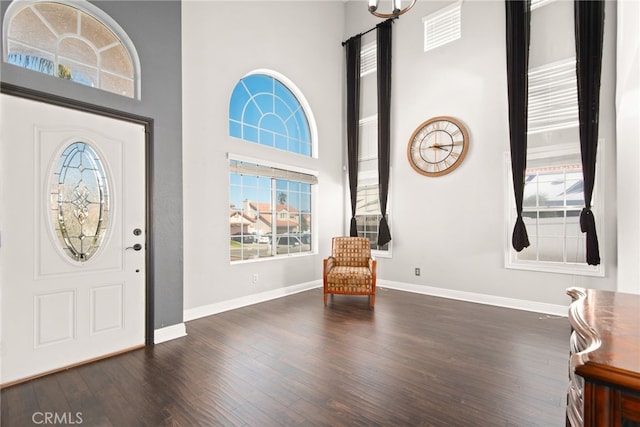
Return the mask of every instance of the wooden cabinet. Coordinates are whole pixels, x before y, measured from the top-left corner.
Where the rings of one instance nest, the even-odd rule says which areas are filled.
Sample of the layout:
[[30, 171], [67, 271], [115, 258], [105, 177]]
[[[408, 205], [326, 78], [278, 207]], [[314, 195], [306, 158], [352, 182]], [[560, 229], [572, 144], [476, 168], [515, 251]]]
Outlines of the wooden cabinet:
[[576, 288], [570, 288], [567, 292], [572, 298], [568, 316], [572, 329], [570, 344], [569, 383], [567, 398], [567, 425], [595, 427], [640, 427], [640, 295]]

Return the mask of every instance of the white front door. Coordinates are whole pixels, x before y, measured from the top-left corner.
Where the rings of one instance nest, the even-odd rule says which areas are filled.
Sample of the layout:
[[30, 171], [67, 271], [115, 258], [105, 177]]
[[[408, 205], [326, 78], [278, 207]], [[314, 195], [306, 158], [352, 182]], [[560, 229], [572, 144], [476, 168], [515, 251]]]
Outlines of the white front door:
[[5, 384], [145, 345], [145, 129], [141, 125], [2, 94], [0, 100], [0, 271], [2, 308], [1, 323], [1, 383]]

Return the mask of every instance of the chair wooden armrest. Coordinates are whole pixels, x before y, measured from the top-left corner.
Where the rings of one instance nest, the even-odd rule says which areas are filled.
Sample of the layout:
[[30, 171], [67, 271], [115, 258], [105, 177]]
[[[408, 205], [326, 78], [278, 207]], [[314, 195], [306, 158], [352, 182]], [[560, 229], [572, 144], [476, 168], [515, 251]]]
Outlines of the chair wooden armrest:
[[328, 273], [335, 264], [335, 259], [333, 256], [329, 256], [329, 257], [323, 260], [323, 268], [324, 274], [325, 276], [327, 272]]
[[373, 301], [372, 302], [372, 307], [375, 302], [376, 287], [377, 273], [377, 259], [376, 261], [373, 257], [369, 259], [369, 267], [371, 272], [372, 278], [371, 282], [372, 290], [372, 297]]

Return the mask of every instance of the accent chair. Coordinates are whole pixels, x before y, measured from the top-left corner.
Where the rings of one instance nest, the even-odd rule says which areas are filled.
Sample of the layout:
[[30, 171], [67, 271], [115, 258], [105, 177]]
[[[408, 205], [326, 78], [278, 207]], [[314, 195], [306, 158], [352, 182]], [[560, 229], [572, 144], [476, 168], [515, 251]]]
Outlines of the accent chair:
[[368, 295], [370, 308], [374, 308], [376, 289], [376, 273], [377, 261], [371, 257], [370, 239], [363, 237], [333, 237], [332, 242], [332, 255], [323, 260], [324, 305], [327, 305], [328, 294], [357, 295]]

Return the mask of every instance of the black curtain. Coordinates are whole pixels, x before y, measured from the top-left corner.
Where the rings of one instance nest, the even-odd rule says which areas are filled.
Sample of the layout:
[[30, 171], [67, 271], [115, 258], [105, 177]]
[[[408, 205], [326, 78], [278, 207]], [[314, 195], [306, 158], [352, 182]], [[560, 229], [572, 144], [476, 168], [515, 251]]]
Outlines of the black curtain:
[[378, 245], [382, 246], [391, 241], [390, 230], [386, 219], [387, 201], [389, 186], [390, 152], [390, 110], [391, 88], [391, 55], [392, 33], [392, 19], [377, 25], [377, 68], [378, 118], [378, 163], [379, 197], [381, 212], [381, 219], [378, 234]]
[[585, 206], [581, 213], [580, 222], [582, 232], [586, 233], [586, 258], [588, 265], [596, 265], [600, 264], [599, 248], [594, 216], [591, 210], [591, 201], [595, 178], [598, 131], [599, 99], [601, 79], [601, 68], [603, 44], [604, 14], [604, 0], [584, 1], [574, 0], [576, 55], [576, 65], [579, 113], [579, 128], [583, 173]]
[[346, 68], [347, 90], [347, 138], [348, 160], [348, 170], [351, 206], [350, 237], [357, 237], [356, 209], [357, 193], [358, 167], [359, 125], [360, 93], [361, 35], [355, 35], [345, 42], [346, 48]]
[[511, 162], [514, 194], [517, 212], [517, 217], [512, 236], [512, 247], [519, 252], [530, 245], [525, 225], [522, 216], [523, 199], [527, 150], [527, 119], [528, 97], [528, 73], [530, 26], [530, 0], [506, 0], [506, 33], [508, 100], [509, 104], [509, 129]]

